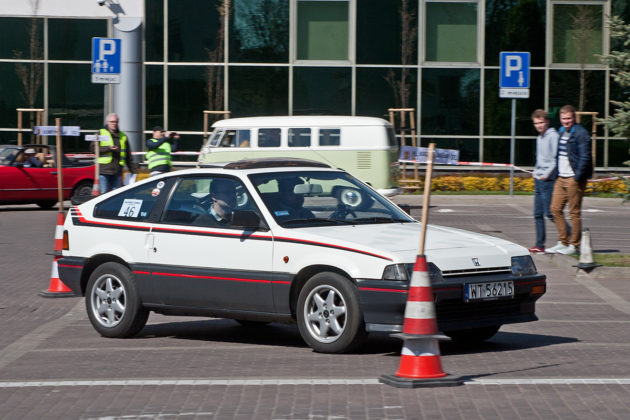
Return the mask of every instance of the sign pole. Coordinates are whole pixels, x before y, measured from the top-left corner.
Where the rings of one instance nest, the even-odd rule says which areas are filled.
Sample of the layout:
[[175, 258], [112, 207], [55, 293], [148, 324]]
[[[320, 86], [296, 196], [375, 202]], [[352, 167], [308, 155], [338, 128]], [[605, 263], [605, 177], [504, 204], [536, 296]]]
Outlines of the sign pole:
[[63, 202], [63, 185], [62, 158], [61, 135], [61, 118], [55, 118], [57, 134], [56, 135], [56, 155], [57, 167], [58, 189], [59, 211], [62, 215], [64, 211]]
[[434, 154], [435, 143], [430, 143], [429, 145], [427, 159], [427, 165], [425, 178], [422, 214], [421, 223], [422, 229], [420, 237], [419, 255], [424, 255], [426, 231], [428, 220], [428, 215], [430, 199], [432, 170]]
[[510, 180], [509, 191], [510, 197], [514, 197], [514, 178], [515, 144], [515, 130], [516, 108], [516, 100], [513, 97], [511, 107], [511, 129], [510, 152]]

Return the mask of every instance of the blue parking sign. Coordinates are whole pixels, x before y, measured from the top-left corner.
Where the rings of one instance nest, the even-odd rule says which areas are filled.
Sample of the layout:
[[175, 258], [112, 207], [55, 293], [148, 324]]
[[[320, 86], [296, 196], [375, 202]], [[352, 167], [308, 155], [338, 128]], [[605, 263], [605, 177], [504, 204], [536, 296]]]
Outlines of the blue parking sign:
[[529, 88], [529, 74], [530, 52], [500, 52], [500, 88]]
[[121, 65], [121, 40], [114, 38], [100, 38], [96, 37], [92, 39], [92, 83], [120, 83]]

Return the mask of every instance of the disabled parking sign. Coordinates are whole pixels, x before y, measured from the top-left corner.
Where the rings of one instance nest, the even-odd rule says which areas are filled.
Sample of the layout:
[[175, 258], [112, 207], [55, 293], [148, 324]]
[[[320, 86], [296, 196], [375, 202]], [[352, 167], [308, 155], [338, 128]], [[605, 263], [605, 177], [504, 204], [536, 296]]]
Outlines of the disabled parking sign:
[[530, 52], [500, 52], [500, 89], [499, 93], [501, 98], [529, 98], [530, 76]]
[[108, 84], [109, 83], [120, 83], [121, 63], [121, 40], [116, 38], [104, 38], [94, 37], [92, 40], [92, 83]]

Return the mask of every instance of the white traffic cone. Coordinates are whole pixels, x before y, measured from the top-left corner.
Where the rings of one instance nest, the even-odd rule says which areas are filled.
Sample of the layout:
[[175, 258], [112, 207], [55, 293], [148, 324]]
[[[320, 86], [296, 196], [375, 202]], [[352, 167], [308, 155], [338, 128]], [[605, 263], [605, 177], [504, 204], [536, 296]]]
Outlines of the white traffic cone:
[[599, 266], [602, 264], [596, 264], [593, 257], [592, 252], [591, 239], [590, 230], [586, 227], [582, 232], [580, 251], [579, 264], [575, 266], [581, 269], [589, 270]]

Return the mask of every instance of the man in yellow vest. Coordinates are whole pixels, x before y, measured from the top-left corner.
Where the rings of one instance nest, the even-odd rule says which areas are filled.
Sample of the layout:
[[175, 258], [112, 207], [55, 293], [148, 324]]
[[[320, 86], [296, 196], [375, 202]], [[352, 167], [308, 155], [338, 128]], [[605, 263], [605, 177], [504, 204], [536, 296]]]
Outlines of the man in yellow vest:
[[122, 174], [125, 164], [131, 173], [137, 173], [137, 165], [133, 162], [131, 149], [129, 140], [124, 132], [120, 131], [118, 127], [119, 119], [116, 113], [112, 113], [106, 116], [106, 128], [99, 130], [99, 135], [108, 137], [107, 140], [99, 142], [99, 176], [100, 192], [102, 194], [120, 187], [122, 182]]
[[148, 169], [151, 176], [157, 175], [163, 173], [169, 172], [172, 168], [171, 153], [177, 151], [179, 136], [176, 132], [170, 132], [166, 133], [164, 129], [160, 126], [156, 126], [152, 128], [154, 136], [146, 141], [146, 148], [147, 150], [146, 157], [148, 164]]

